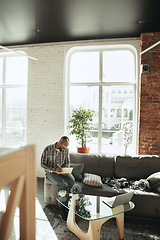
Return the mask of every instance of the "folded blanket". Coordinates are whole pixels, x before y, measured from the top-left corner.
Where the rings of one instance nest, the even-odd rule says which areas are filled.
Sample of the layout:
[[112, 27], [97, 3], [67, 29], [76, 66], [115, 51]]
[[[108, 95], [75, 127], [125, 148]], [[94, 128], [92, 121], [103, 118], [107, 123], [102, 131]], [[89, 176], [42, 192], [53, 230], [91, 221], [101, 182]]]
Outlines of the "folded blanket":
[[135, 190], [147, 190], [145, 191], [149, 190], [149, 184], [148, 180], [144, 179], [136, 180], [129, 180], [126, 178], [114, 179], [116, 178], [104, 178], [103, 177], [102, 182], [115, 189], [118, 190], [121, 188], [129, 188]]

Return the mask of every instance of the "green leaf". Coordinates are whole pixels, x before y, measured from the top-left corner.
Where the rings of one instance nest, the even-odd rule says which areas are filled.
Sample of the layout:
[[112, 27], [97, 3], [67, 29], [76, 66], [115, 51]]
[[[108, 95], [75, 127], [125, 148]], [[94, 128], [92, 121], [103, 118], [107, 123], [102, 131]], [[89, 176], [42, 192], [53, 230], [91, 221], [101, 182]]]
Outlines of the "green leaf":
[[93, 122], [92, 124], [93, 118], [94, 110], [90, 110], [90, 109], [87, 110], [81, 107], [77, 109], [74, 109], [70, 118], [69, 119], [69, 123], [68, 128], [71, 129], [70, 134], [72, 135], [76, 135], [76, 140], [80, 142], [81, 147], [86, 147], [86, 143], [92, 141], [86, 138], [91, 136], [89, 131], [93, 129]]

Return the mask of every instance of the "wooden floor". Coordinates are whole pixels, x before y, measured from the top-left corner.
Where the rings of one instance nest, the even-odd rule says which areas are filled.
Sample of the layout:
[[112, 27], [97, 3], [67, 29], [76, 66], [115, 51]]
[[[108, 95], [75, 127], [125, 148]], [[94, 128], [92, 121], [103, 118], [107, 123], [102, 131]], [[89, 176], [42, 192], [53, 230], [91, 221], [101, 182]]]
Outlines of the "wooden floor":
[[[51, 240], [49, 239], [56, 240], [58, 239], [53, 230], [43, 210], [44, 205], [45, 207], [44, 200], [44, 195], [43, 186], [44, 184], [43, 179], [38, 179], [37, 184], [37, 189], [36, 208], [36, 240], [46, 240], [44, 239]], [[10, 240], [19, 240], [19, 208], [17, 208], [15, 214], [13, 226], [12, 231], [10, 238]], [[3, 187], [0, 192], [0, 211], [5, 211], [5, 209], [8, 198], [10, 188], [9, 184], [8, 186]]]

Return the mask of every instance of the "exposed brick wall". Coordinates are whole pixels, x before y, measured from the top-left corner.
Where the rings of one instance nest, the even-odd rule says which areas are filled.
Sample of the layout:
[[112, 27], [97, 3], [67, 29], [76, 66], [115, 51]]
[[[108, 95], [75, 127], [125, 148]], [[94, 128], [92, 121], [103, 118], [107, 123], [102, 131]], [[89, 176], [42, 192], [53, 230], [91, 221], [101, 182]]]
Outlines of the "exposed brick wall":
[[[160, 45], [158, 45], [145, 53], [141, 55], [141, 64], [149, 64], [149, 73], [141, 73], [141, 83], [140, 106], [140, 117], [139, 140], [139, 154], [155, 154], [160, 155]], [[141, 36], [141, 52], [156, 43], [160, 40], [160, 32], [156, 33], [143, 33]]]

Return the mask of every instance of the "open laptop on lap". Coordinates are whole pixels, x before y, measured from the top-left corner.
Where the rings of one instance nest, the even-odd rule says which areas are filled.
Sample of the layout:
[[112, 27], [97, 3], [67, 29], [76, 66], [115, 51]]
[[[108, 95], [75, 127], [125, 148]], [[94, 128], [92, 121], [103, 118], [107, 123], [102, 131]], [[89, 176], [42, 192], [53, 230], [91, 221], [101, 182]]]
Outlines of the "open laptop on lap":
[[113, 208], [119, 205], [128, 203], [131, 199], [134, 193], [135, 192], [129, 192], [124, 194], [123, 194], [112, 197], [107, 201], [102, 201], [102, 202], [112, 208]]

